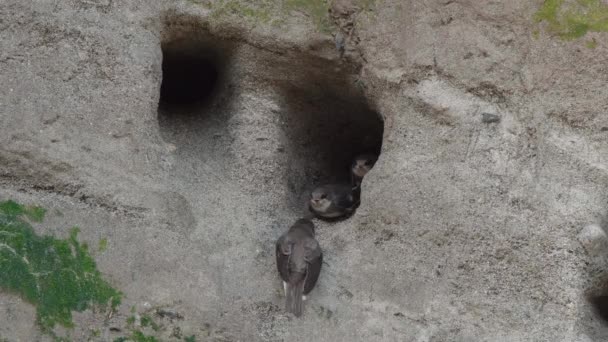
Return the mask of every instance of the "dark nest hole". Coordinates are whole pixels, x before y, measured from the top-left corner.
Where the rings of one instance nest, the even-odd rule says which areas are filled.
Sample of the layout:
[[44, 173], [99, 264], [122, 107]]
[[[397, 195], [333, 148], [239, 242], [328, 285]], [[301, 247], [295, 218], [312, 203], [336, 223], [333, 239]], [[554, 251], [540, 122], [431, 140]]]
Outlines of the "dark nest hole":
[[593, 296], [588, 299], [592, 306], [593, 306], [594, 312], [597, 316], [607, 327], [608, 325], [608, 289], [605, 289], [604, 293]]
[[[585, 266], [586, 276], [589, 282], [585, 294], [586, 299], [590, 305], [590, 310], [581, 310], [580, 322], [589, 336], [602, 341], [608, 340], [608, 259], [605, 254], [601, 256], [593, 259]], [[608, 213], [600, 221], [601, 228], [608, 233]]]
[[161, 45], [162, 57], [162, 77], [158, 107], [158, 119], [161, 132], [165, 139], [180, 146], [191, 146], [204, 143], [209, 135], [222, 134], [223, 114], [230, 112], [232, 93], [229, 78], [234, 46], [232, 42], [215, 36], [207, 30], [198, 18], [183, 16], [168, 16]]
[[225, 82], [227, 75], [227, 71], [232, 54], [232, 47], [226, 42], [197, 31], [191, 34], [189, 38], [181, 38], [171, 39], [161, 43], [162, 57], [162, 78], [158, 108], [159, 116], [192, 116], [201, 114], [213, 101], [217, 96]]
[[217, 63], [212, 56], [205, 56], [209, 51], [186, 46], [171, 46], [171, 44], [163, 44], [162, 50], [163, 54], [162, 70], [163, 76], [161, 85], [159, 106], [167, 109], [199, 106], [205, 104], [212, 95], [216, 88], [219, 77], [219, 72]]
[[583, 313], [584, 324], [591, 335], [601, 335], [608, 338], [608, 273], [603, 269], [599, 269], [599, 267], [591, 267], [592, 269], [588, 271], [593, 279], [591, 286], [586, 292], [586, 298], [592, 310]]
[[[286, 130], [291, 146], [291, 152], [288, 175], [288, 186], [295, 195], [294, 199], [297, 206], [307, 199], [310, 191], [315, 187], [326, 183], [341, 182], [346, 183], [350, 182], [350, 165], [357, 155], [370, 153], [379, 156], [382, 148], [384, 125], [382, 117], [370, 104], [363, 93], [363, 85], [352, 75], [337, 71], [335, 65], [330, 64], [322, 68], [316, 68], [302, 72], [303, 78], [300, 82], [286, 82], [279, 86], [283, 93]], [[363, 190], [365, 192], [365, 180]]]
[[[605, 327], [608, 327], [608, 270], [604, 269], [607, 263], [605, 261], [600, 272], [592, 267], [589, 271], [590, 277], [595, 280], [591, 289], [587, 291], [587, 298], [593, 309], [595, 316], [602, 322]], [[608, 214], [605, 214], [601, 219], [600, 226], [607, 234], [608, 232]]]

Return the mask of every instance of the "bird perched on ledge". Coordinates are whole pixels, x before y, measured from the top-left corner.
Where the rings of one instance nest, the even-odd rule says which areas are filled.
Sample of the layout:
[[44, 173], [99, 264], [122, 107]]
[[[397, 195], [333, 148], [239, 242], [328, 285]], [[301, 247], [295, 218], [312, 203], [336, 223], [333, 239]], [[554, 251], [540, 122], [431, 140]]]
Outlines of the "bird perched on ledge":
[[354, 186], [360, 186], [363, 178], [374, 166], [378, 158], [376, 155], [370, 154], [362, 154], [357, 156], [356, 156], [351, 166], [351, 181]]
[[315, 233], [314, 224], [309, 219], [300, 219], [285, 233], [277, 240], [276, 247], [276, 258], [278, 271], [283, 281], [286, 298], [286, 310], [298, 317], [302, 314], [303, 301], [305, 297], [314, 287], [318, 279], [322, 265], [322, 261], [323, 257], [321, 248], [315, 238]]
[[309, 203], [309, 209], [318, 217], [329, 219], [350, 215], [355, 211], [359, 204], [360, 200], [360, 187], [347, 184], [328, 184], [319, 187], [312, 191]]

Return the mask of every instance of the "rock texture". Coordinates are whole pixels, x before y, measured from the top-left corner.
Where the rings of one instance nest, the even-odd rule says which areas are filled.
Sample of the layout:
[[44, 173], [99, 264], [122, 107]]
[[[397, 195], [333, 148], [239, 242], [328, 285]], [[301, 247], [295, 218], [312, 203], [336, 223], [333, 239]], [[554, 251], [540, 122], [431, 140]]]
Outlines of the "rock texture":
[[[369, 7], [337, 0], [329, 15], [338, 26], [322, 34], [309, 15], [294, 9], [278, 23], [217, 13], [214, 8], [239, 1], [4, 1], [0, 10], [0, 201], [8, 198], [49, 207], [49, 221], [39, 231], [67, 237], [69, 226], [80, 225], [82, 238], [93, 244], [107, 238], [108, 248], [96, 256], [101, 272], [127, 296], [120, 310], [109, 318], [97, 313], [78, 314], [72, 339], [114, 340], [133, 306], [139, 311], [161, 309], [179, 313], [183, 319], [164, 318], [163, 340], [177, 340], [175, 329], [204, 340], [249, 341], [595, 341], [608, 339], [608, 331], [589, 301], [604, 292], [608, 264], [599, 250], [588, 256], [580, 232], [588, 225], [607, 229], [601, 219], [608, 208], [608, 60], [607, 36], [590, 32], [598, 46], [590, 50], [580, 41], [564, 42], [541, 31], [531, 18], [542, 1], [446, 1], [382, 0]], [[361, 149], [380, 149], [383, 154], [364, 182], [361, 208], [344, 222], [315, 222], [326, 261], [317, 287], [308, 298], [302, 320], [282, 313], [282, 287], [274, 266], [274, 240], [303, 213], [303, 195], [315, 183], [347, 177], [349, 155]], [[163, 76], [163, 53], [200, 57], [217, 72], [217, 83], [201, 80], [201, 102], [193, 106], [158, 107]], [[34, 310], [14, 296], [0, 293], [0, 337], [14, 342], [50, 339], [32, 329]], [[103, 323], [100, 335], [91, 337], [88, 329]], [[484, 124], [485, 115], [500, 118]]]

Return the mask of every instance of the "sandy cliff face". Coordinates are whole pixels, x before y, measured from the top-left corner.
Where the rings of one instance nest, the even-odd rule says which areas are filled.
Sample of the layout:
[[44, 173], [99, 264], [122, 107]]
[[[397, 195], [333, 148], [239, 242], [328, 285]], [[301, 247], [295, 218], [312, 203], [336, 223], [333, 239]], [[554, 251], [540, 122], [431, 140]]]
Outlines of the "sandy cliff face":
[[[164, 1], [152, 4], [146, 1], [39, 1], [31, 3], [6, 0], [0, 6], [0, 198], [44, 205], [50, 212], [38, 232], [67, 236], [66, 226], [80, 225], [82, 239], [95, 243], [106, 238], [107, 250], [96, 255], [100, 270], [112, 284], [126, 294], [122, 307], [111, 317], [89, 312], [76, 315], [71, 339], [106, 341], [126, 334], [130, 308], [153, 314], [158, 307], [179, 313], [184, 319], [156, 317], [162, 328], [148, 332], [170, 341], [193, 335], [202, 340], [261, 341], [597, 341], [608, 338], [608, 332], [586, 298], [602, 294], [607, 267], [600, 228], [582, 228], [600, 222], [608, 207], [608, 42], [602, 33], [590, 32], [575, 40], [561, 40], [555, 27], [533, 20], [543, 1], [415, 1], [409, 0], [335, 1], [328, 16], [323, 2]], [[320, 182], [346, 178], [350, 156], [362, 150], [381, 150], [380, 160], [364, 181], [362, 204], [355, 215], [344, 222], [315, 222], [326, 260], [317, 288], [311, 293], [301, 320], [284, 316], [281, 285], [274, 266], [274, 240], [304, 212], [305, 192]], [[0, 295], [0, 339], [27, 341], [49, 338], [34, 330], [34, 309], [13, 295]]]

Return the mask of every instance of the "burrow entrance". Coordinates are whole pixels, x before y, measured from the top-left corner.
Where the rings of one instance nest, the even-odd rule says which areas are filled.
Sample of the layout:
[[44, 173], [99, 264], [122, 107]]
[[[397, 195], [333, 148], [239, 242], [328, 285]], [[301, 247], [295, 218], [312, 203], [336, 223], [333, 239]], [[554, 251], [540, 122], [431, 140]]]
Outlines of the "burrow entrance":
[[[177, 16], [173, 13], [169, 13], [166, 18], [160, 46], [162, 54], [162, 76], [157, 113], [160, 130], [163, 139], [177, 147], [177, 156], [182, 163], [174, 166], [184, 169], [200, 169], [202, 160], [210, 160], [219, 148], [220, 151], [225, 144], [228, 115], [231, 110], [232, 94], [230, 86], [230, 70], [232, 62], [234, 43], [220, 39], [211, 34], [199, 18], [191, 16]], [[179, 177], [190, 177], [190, 175], [184, 174]]]
[[329, 63], [326, 67], [309, 69], [299, 75], [303, 78], [298, 82], [282, 83], [280, 91], [283, 97], [286, 132], [290, 146], [288, 181], [291, 191], [298, 196], [293, 198], [298, 205], [307, 199], [308, 194], [314, 187], [327, 183], [350, 183], [350, 166], [355, 157], [360, 154], [372, 154], [379, 155], [381, 151], [384, 127], [382, 118], [367, 101], [363, 93], [362, 84], [353, 76], [336, 70], [336, 66]]
[[603, 294], [599, 294], [588, 298], [589, 302], [593, 305], [594, 311], [598, 318], [602, 320], [605, 325], [608, 325], [608, 292], [605, 288]]
[[587, 271], [588, 277], [592, 279], [585, 291], [586, 300], [590, 304], [588, 308], [580, 310], [579, 322], [588, 335], [595, 340], [605, 340], [608, 336], [608, 275], [605, 271], [605, 264], [602, 263], [602, 266], [596, 265], [590, 265]]
[[[587, 273], [588, 273], [587, 278], [591, 279], [590, 285], [586, 292], [587, 301], [591, 304], [592, 310], [591, 314], [586, 317], [588, 322], [592, 322], [597, 321], [602, 328], [601, 333], [606, 334], [608, 333], [608, 272], [606, 271], [607, 259], [605, 257], [596, 259], [594, 263], [588, 266]], [[599, 224], [601, 228], [604, 232], [608, 232], [608, 214], [605, 214], [602, 218]]]
[[183, 42], [164, 43], [162, 47], [163, 55], [162, 69], [163, 75], [163, 80], [161, 84], [159, 106], [168, 111], [178, 108], [182, 108], [203, 106], [211, 98], [219, 80], [219, 66], [215, 56], [209, 53], [210, 50]]
[[[203, 158], [205, 166], [220, 164], [233, 168], [231, 177], [252, 180], [246, 185], [262, 197], [281, 197], [297, 215], [304, 215], [303, 209], [309, 193], [314, 187], [329, 182], [350, 182], [350, 166], [355, 156], [364, 153], [380, 154], [383, 136], [383, 120], [366, 99], [362, 82], [357, 81], [358, 67], [339, 60], [327, 60], [295, 50], [272, 52], [243, 42], [240, 37], [218, 38], [203, 28], [190, 23], [199, 21], [186, 18], [187, 24], [177, 26], [177, 30], [168, 28], [161, 46], [163, 57], [158, 115], [161, 132], [166, 139], [175, 144], [190, 164], [189, 169], [201, 168]], [[226, 175], [225, 170], [212, 170], [218, 176]], [[265, 107], [266, 102], [277, 105]]]
[[162, 58], [162, 80], [161, 84], [158, 110], [160, 115], [172, 116], [176, 114], [183, 114], [187, 113], [199, 115], [207, 110], [209, 106], [221, 91], [221, 87], [226, 83], [227, 73], [229, 69], [233, 54], [233, 45], [229, 42], [220, 40], [211, 35], [194, 22], [194, 24], [183, 26], [167, 35], [161, 44]]

